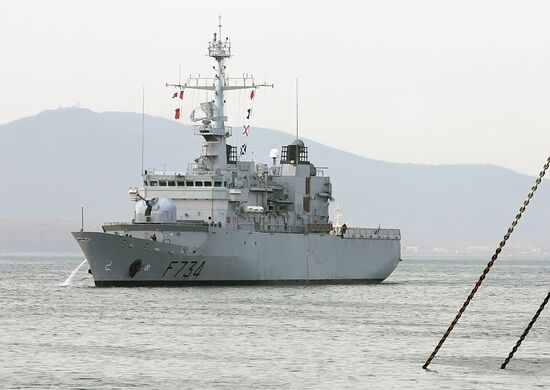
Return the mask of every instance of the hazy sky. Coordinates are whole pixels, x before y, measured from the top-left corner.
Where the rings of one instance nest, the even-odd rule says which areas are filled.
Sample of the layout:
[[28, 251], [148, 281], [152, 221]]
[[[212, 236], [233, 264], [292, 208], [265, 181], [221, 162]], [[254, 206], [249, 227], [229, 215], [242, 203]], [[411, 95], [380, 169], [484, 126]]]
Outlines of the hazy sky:
[[[275, 83], [275, 89], [258, 91], [252, 125], [294, 132], [294, 78], [300, 79], [300, 125], [303, 136], [368, 157], [401, 162], [446, 163], [476, 162], [497, 164], [535, 175], [550, 152], [550, 1], [425, 0], [421, 1], [230, 1], [40, 1], [6, 0], [0, 1], [1, 95], [0, 124], [47, 109], [77, 104], [98, 111], [141, 111], [141, 89], [146, 86], [146, 112], [172, 119], [174, 106], [164, 82], [177, 81], [180, 65], [182, 78], [192, 72], [211, 75], [213, 60], [205, 56], [207, 44], [216, 29], [218, 14], [223, 15], [224, 33], [232, 39], [234, 56], [228, 63], [229, 76], [252, 72], [258, 82], [266, 80]], [[234, 92], [228, 98], [229, 125], [241, 125], [247, 96]], [[183, 103], [185, 123], [192, 105], [200, 98], [189, 91]]]

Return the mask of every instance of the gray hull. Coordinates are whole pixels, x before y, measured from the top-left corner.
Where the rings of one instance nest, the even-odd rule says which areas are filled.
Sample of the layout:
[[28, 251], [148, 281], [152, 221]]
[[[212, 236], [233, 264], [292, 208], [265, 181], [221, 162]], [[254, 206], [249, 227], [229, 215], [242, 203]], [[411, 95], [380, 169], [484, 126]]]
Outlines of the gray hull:
[[201, 232], [181, 232], [181, 239], [188, 245], [154, 241], [142, 238], [105, 233], [87, 232], [72, 233], [82, 249], [89, 263], [96, 286], [198, 285], [216, 285], [233, 284], [240, 285], [266, 283], [377, 283], [387, 278], [396, 267], [400, 259], [400, 240], [395, 238], [342, 238], [338, 236], [321, 234], [296, 234], [252, 232], [221, 228], [209, 228]]
[[[165, 84], [178, 89], [181, 99], [185, 89], [214, 90], [214, 98], [200, 104], [201, 118], [195, 117], [196, 107], [191, 113], [195, 134], [202, 138], [201, 154], [189, 166], [185, 173], [180, 170], [174, 172], [143, 170], [143, 188], [132, 187], [128, 192], [130, 200], [136, 203], [131, 223], [112, 222], [103, 225], [103, 233], [73, 232], [87, 258], [97, 286], [236, 284], [279, 283], [358, 283], [381, 282], [395, 269], [400, 259], [400, 231], [396, 229], [352, 228], [340, 223], [341, 210], [337, 209], [335, 223], [330, 221], [329, 206], [334, 199], [330, 177], [325, 175], [325, 168], [317, 168], [309, 159], [309, 149], [298, 137], [280, 149], [270, 150], [270, 165], [246, 160], [246, 143], [239, 148], [227, 142], [232, 133], [225, 114], [225, 92], [251, 89], [251, 101], [257, 88], [273, 86], [266, 83], [257, 84], [251, 76], [227, 79], [226, 62], [231, 56], [230, 40], [222, 41], [221, 32], [208, 44], [208, 55], [217, 62], [215, 81], [210, 78], [191, 77], [183, 84]], [[248, 125], [243, 129], [248, 136]]]

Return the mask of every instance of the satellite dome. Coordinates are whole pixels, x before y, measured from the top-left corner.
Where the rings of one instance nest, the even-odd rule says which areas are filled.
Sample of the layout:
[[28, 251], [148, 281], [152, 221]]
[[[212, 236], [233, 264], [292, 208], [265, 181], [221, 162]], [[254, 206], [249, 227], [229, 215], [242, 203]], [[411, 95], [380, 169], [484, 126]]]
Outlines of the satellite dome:
[[304, 147], [304, 142], [302, 140], [298, 139], [294, 140], [296, 141], [293, 141], [292, 145], [297, 145], [301, 147]]
[[275, 148], [273, 149], [271, 149], [270, 154], [270, 158], [278, 158], [279, 156], [279, 150]]

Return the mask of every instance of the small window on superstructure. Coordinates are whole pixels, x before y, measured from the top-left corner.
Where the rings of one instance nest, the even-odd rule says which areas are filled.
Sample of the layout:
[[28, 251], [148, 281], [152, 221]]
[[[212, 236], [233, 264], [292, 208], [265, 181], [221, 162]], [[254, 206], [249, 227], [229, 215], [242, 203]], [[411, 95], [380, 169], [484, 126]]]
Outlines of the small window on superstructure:
[[166, 186], [166, 184], [167, 186], [166, 181], [159, 181], [159, 186]]
[[150, 186], [157, 186], [158, 184], [158, 182], [157, 181], [153, 181], [153, 180], [149, 182], [150, 184]]
[[203, 186], [203, 182], [201, 181], [195, 181], [195, 186], [200, 187], [202, 187]]
[[227, 183], [225, 180], [223, 183], [224, 188], [225, 187], [227, 187]]
[[147, 181], [144, 180], [143, 182], [144, 186], [147, 186], [148, 185]]
[[212, 187], [212, 182], [210, 181], [205, 181], [204, 184], [205, 187]]
[[186, 181], [186, 185], [187, 187], [191, 187], [194, 186], [194, 182], [192, 181]]
[[168, 181], [168, 186], [172, 187], [176, 185], [175, 181]]
[[214, 183], [214, 187], [221, 187], [222, 182], [220, 181], [215, 181]]
[[177, 186], [185, 186], [185, 181], [177, 181]]

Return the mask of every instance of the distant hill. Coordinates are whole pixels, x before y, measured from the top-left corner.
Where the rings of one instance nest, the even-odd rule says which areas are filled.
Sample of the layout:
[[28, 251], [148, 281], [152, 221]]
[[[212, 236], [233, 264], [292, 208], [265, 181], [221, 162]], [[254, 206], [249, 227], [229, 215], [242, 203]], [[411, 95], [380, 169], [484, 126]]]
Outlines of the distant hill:
[[[85, 218], [89, 221], [130, 220], [133, 207], [127, 196], [128, 187], [140, 184], [141, 150], [141, 114], [117, 112], [97, 113], [86, 109], [64, 108], [47, 111], [0, 126], [0, 166], [2, 173], [0, 184], [0, 251], [28, 250], [31, 241], [36, 247], [32, 250], [57, 250], [76, 249], [65, 230], [78, 229], [80, 222], [80, 206], [85, 204]], [[344, 212], [344, 220], [355, 226], [401, 227], [404, 245], [439, 247], [452, 246], [491, 246], [497, 243], [512, 220], [535, 179], [494, 165], [425, 165], [392, 163], [365, 158], [305, 139], [311, 161], [319, 167], [329, 167], [325, 174], [331, 175], [336, 203]], [[194, 135], [191, 127], [158, 117], [146, 116], [145, 168], [151, 168], [184, 171], [200, 151], [200, 139]], [[550, 184], [545, 181], [512, 239], [513, 243], [550, 247]], [[269, 149], [287, 144], [294, 139], [290, 134], [270, 129], [252, 128], [248, 148], [254, 150], [253, 160], [269, 162]], [[88, 222], [98, 229], [99, 222]], [[48, 238], [48, 227], [51, 227], [52, 237]], [[236, 145], [235, 137], [228, 141]]]

